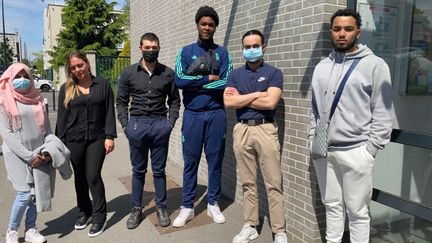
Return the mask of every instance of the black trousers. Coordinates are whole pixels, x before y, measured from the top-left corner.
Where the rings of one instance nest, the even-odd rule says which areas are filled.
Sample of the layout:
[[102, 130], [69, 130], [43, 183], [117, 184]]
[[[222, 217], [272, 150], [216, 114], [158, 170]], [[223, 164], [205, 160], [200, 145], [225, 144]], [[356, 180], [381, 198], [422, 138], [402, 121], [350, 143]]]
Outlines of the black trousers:
[[[79, 215], [92, 216], [92, 223], [103, 223], [106, 219], [106, 206], [105, 189], [101, 175], [102, 168], [105, 157], [105, 150], [104, 143], [105, 139], [102, 139], [94, 141], [74, 142], [66, 142], [67, 147], [71, 152], [71, 160], [74, 171], [75, 188], [77, 197], [77, 203], [79, 210]], [[89, 189], [93, 200], [93, 206], [90, 198]]]

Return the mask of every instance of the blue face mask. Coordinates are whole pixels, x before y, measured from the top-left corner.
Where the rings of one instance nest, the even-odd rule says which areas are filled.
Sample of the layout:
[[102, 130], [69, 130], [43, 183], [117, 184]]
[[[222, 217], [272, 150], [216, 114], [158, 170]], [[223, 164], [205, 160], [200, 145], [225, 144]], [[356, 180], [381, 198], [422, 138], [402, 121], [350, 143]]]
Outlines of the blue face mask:
[[256, 62], [259, 60], [263, 57], [263, 52], [262, 47], [259, 47], [255, 48], [243, 49], [243, 55], [247, 62]]
[[17, 78], [12, 81], [13, 86], [15, 90], [21, 91], [25, 91], [29, 89], [30, 87], [31, 81], [29, 79], [22, 77], [21, 78]]

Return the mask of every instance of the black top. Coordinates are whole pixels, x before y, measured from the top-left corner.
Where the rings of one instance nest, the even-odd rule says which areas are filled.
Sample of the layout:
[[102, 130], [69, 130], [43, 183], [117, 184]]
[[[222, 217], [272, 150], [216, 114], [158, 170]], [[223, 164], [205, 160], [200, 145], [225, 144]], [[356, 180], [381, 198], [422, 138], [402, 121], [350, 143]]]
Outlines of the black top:
[[62, 141], [76, 141], [106, 139], [112, 139], [117, 137], [116, 128], [114, 104], [114, 96], [110, 84], [104, 79], [96, 77], [93, 77], [92, 83], [90, 87], [90, 91], [88, 95], [85, 95], [81, 93], [70, 102], [67, 108], [63, 105], [65, 97], [65, 83], [61, 86], [58, 98], [58, 104], [59, 104], [56, 130], [56, 134]]
[[[119, 81], [119, 87], [117, 101], [117, 115], [122, 127], [126, 127], [128, 120], [128, 111], [131, 116], [145, 116], [150, 118], [154, 118], [167, 116], [168, 109], [166, 105], [167, 103], [169, 107], [169, 119], [171, 126], [174, 126], [176, 120], [179, 116], [180, 102], [180, 98], [178, 89], [175, 84], [175, 80], [174, 71], [165, 65], [158, 63], [157, 64], [151, 76], [141, 64], [142, 59], [138, 62], [128, 67], [121, 75]], [[128, 109], [130, 101], [130, 108]]]

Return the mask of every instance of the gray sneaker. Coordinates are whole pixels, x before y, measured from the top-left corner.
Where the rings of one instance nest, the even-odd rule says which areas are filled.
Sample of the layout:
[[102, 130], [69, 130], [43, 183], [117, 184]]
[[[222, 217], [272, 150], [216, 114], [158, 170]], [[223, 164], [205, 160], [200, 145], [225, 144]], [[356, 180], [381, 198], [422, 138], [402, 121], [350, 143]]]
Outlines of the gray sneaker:
[[131, 210], [131, 211], [130, 215], [127, 221], [127, 228], [129, 229], [133, 229], [137, 227], [139, 227], [138, 226], [142, 220], [142, 208], [138, 208], [134, 207]]
[[159, 223], [159, 226], [164, 227], [166, 227], [170, 225], [171, 223], [171, 221], [169, 217], [167, 212], [166, 207], [162, 206], [163, 207], [156, 207], [156, 210]]

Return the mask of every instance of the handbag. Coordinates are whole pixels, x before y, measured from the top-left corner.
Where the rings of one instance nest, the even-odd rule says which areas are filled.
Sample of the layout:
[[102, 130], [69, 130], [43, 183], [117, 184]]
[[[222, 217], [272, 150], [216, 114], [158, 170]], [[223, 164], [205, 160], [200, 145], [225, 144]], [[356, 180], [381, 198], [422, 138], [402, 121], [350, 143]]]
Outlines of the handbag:
[[217, 64], [215, 52], [211, 49], [210, 50], [190, 64], [188, 68], [187, 67], [186, 75], [195, 76], [200, 75], [204, 75], [202, 76], [213, 74], [214, 70], [217, 68]]
[[311, 158], [314, 160], [327, 157], [328, 149], [328, 132], [330, 121], [335, 111], [343, 90], [348, 78], [360, 60], [361, 59], [354, 59], [353, 63], [350, 66], [347, 72], [343, 78], [339, 86], [332, 104], [329, 117], [328, 121], [319, 117], [318, 118], [314, 132], [314, 136], [311, 149]]

